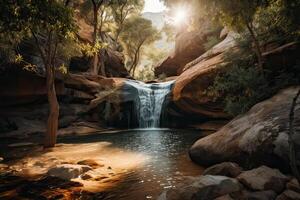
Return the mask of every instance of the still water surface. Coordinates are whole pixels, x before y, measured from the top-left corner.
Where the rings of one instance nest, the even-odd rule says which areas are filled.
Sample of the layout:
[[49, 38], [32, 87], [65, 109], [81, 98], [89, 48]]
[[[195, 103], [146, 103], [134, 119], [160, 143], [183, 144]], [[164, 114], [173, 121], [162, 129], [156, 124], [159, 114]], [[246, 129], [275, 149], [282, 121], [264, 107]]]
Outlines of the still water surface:
[[[104, 134], [80, 138], [80, 143], [103, 141], [111, 143], [113, 147], [117, 147], [126, 151], [141, 153], [147, 157], [146, 162], [137, 168], [129, 171], [115, 187], [101, 195], [101, 199], [105, 199], [112, 200], [116, 199], [121, 200], [130, 200], [134, 199], [138, 200], [147, 199], [156, 199], [162, 191], [174, 187], [179, 182], [183, 180], [185, 176], [195, 176], [200, 175], [203, 169], [192, 162], [188, 155], [188, 149], [197, 139], [201, 138], [201, 133], [193, 131], [162, 129], [140, 129], [138, 130], [133, 130], [123, 131], [116, 133]], [[75, 143], [79, 141], [78, 138], [63, 139], [65, 140], [62, 142], [68, 142]]]

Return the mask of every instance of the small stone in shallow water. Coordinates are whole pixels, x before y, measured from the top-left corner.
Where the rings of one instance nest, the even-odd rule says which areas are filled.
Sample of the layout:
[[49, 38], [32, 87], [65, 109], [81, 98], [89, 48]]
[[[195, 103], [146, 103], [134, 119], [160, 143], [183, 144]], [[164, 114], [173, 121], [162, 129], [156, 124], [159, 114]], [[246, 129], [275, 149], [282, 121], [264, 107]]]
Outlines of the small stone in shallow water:
[[58, 165], [50, 169], [47, 173], [50, 176], [57, 177], [62, 179], [67, 180], [73, 179], [78, 177], [82, 174], [92, 169], [90, 166], [84, 165], [79, 165], [65, 164], [61, 164], [63, 165]]

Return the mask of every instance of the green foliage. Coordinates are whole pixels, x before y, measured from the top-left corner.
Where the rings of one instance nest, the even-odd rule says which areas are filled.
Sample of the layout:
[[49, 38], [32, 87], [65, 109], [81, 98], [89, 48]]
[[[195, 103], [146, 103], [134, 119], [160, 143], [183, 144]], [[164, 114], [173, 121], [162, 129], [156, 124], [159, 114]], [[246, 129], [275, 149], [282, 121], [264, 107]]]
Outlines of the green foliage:
[[[73, 32], [77, 30], [77, 28], [73, 19], [73, 13], [71, 9], [67, 7], [59, 1], [41, 0], [24, 0], [20, 1], [0, 2], [0, 33], [7, 36], [5, 41], [11, 44], [11, 47], [15, 47], [24, 40], [33, 41], [37, 50], [45, 65], [51, 65], [55, 68], [56, 59], [63, 54], [62, 50], [72, 38]], [[16, 61], [18, 61], [24, 64], [25, 69], [33, 69], [33, 65], [23, 59], [23, 57], [17, 53]], [[17, 47], [13, 51], [18, 52]]]
[[114, 32], [114, 38], [118, 41], [120, 35], [124, 28], [124, 25], [126, 21], [130, 15], [138, 14], [142, 10], [144, 5], [144, 1], [142, 0], [112, 0], [110, 6], [111, 4], [112, 17], [113, 15], [115, 25]]
[[300, 83], [300, 61], [291, 67], [289, 66], [281, 66], [275, 69], [274, 65], [266, 65], [263, 72], [254, 67], [255, 63], [254, 55], [249, 46], [249, 40], [243, 40], [239, 42], [240, 46], [239, 47], [240, 51], [227, 53], [224, 60], [230, 63], [225, 72], [221, 73], [216, 77], [212, 86], [206, 91], [209, 96], [213, 97], [217, 100], [222, 99], [226, 112], [234, 116], [248, 111], [252, 106], [261, 101], [274, 95], [278, 90], [290, 85], [296, 85]]
[[128, 20], [124, 25], [124, 30], [122, 34], [121, 35], [121, 41], [124, 48], [124, 52], [126, 56], [126, 61], [128, 68], [129, 66], [130, 71], [132, 70], [134, 75], [134, 73], [136, 68], [139, 63], [140, 59], [140, 54], [142, 49], [144, 45], [148, 45], [160, 39], [160, 33], [152, 26], [152, 22], [151, 21], [141, 17], [142, 16], [133, 16], [128, 19]]
[[153, 71], [153, 66], [149, 65], [145, 65], [145, 66], [142, 67], [144, 68], [139, 69], [137, 73], [135, 78], [138, 80], [143, 81], [150, 81], [155, 79], [154, 70]]
[[258, 9], [254, 19], [254, 23], [259, 25], [256, 26], [256, 31], [258, 35], [260, 40], [264, 43], [275, 41], [287, 42], [290, 41], [298, 40], [300, 35], [299, 29], [300, 25], [300, 18], [298, 13], [300, 12], [300, 1], [278, 0], [270, 0], [269, 5], [263, 8]]

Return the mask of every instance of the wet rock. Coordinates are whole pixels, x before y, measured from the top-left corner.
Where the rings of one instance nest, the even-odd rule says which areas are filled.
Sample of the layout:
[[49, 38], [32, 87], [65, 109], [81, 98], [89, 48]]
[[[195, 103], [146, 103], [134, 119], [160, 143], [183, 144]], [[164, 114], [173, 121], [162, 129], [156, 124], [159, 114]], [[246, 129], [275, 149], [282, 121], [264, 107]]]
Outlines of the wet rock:
[[290, 190], [287, 190], [285, 191], [276, 198], [276, 200], [300, 200], [300, 193], [298, 193], [294, 191]]
[[261, 167], [241, 173], [237, 178], [239, 181], [247, 187], [253, 190], [261, 190], [259, 191], [268, 190], [272, 190], [278, 193], [282, 192], [284, 189], [286, 184], [289, 179], [279, 171], [280, 170], [270, 168], [265, 166], [261, 166]]
[[0, 157], [0, 161], [1, 163], [4, 159], [5, 158]]
[[220, 175], [234, 178], [241, 174], [242, 170], [242, 169], [238, 164], [230, 162], [224, 162], [210, 167], [206, 169], [203, 173], [203, 175]]
[[206, 175], [203, 176], [192, 178], [185, 183], [175, 188], [173, 188], [164, 193], [160, 196], [160, 200], [166, 199], [167, 200], [189, 200], [200, 199], [211, 200], [216, 198], [230, 193], [239, 191], [241, 188], [241, 186], [237, 180], [223, 176], [216, 176]]
[[101, 164], [91, 159], [86, 159], [88, 160], [83, 160], [76, 163], [80, 165], [85, 165], [89, 166], [93, 168], [97, 168], [105, 166], [103, 165], [105, 164]]
[[293, 178], [290, 182], [288, 182], [286, 186], [287, 188], [287, 189], [300, 193], [300, 186], [297, 180], [298, 179]]
[[47, 175], [60, 178], [66, 180], [75, 179], [73, 178], [78, 178], [79, 176], [92, 169], [90, 166], [84, 165], [63, 164], [62, 164], [60, 165], [58, 165], [50, 169], [47, 173]]

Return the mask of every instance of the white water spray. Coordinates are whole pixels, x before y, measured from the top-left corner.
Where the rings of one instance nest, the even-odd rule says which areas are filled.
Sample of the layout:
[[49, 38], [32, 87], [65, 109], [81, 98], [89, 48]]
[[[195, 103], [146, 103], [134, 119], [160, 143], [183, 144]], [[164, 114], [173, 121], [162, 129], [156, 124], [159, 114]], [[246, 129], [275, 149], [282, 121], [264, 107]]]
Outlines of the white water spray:
[[136, 88], [138, 92], [138, 97], [135, 103], [136, 108], [139, 122], [139, 127], [142, 128], [158, 128], [160, 125], [160, 119], [163, 107], [166, 97], [171, 91], [172, 86], [174, 82], [174, 81], [159, 83], [146, 84], [141, 82], [135, 81], [128, 81], [127, 83], [132, 86]]

